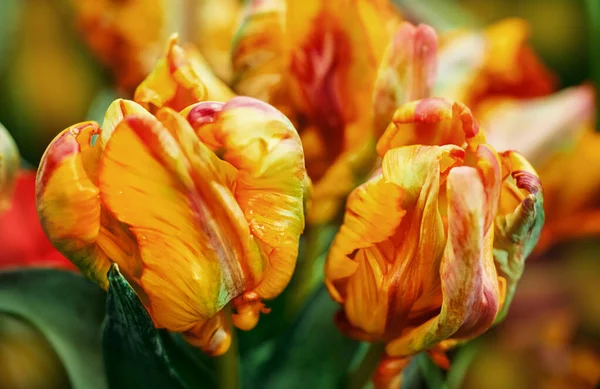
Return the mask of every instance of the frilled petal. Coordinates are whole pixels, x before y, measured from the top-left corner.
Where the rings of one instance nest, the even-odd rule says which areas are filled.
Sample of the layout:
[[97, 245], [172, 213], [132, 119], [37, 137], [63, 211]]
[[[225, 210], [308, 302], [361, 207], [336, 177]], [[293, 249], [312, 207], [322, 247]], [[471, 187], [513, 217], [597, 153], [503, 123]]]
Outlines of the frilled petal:
[[0, 124], [0, 214], [9, 208], [14, 190], [16, 181], [17, 173], [19, 166], [20, 159], [17, 147], [7, 130]]
[[437, 59], [436, 53], [437, 47], [437, 36], [434, 30], [426, 25], [420, 25], [416, 27], [406, 21], [400, 26], [386, 50], [378, 70], [373, 93], [373, 104], [375, 127], [378, 134], [382, 133], [388, 125], [396, 108], [410, 101], [428, 97], [435, 78]]
[[176, 110], [180, 110], [192, 104], [205, 100], [212, 100], [225, 101], [234, 96], [227, 86], [214, 75], [199, 52], [192, 46], [181, 47], [177, 43], [177, 36], [172, 36], [168, 44], [167, 50], [163, 58], [158, 61], [154, 69], [135, 91], [134, 100], [153, 113], [161, 107], [169, 107]]
[[466, 142], [475, 146], [479, 143], [479, 139], [483, 139], [483, 134], [479, 132], [479, 126], [468, 107], [458, 102], [453, 103], [440, 98], [429, 98], [405, 104], [398, 108], [393, 115], [392, 121], [377, 143], [377, 152], [381, 157], [390, 149], [397, 147], [415, 144], [432, 145], [438, 145], [453, 144], [461, 146]]
[[184, 112], [200, 139], [213, 150], [218, 151], [222, 158], [238, 170], [235, 183], [235, 197], [249, 225], [251, 234], [257, 242], [261, 252], [268, 261], [262, 281], [249, 292], [269, 300], [278, 295], [288, 283], [296, 263], [299, 237], [304, 227], [303, 201], [307, 183], [302, 148], [298, 134], [288, 119], [274, 108], [258, 100], [245, 97], [237, 97], [224, 104], [205, 102], [188, 108]]
[[241, 264], [249, 251], [247, 225], [229, 187], [221, 175], [221, 161], [195, 137], [189, 124], [174, 111], [163, 109], [158, 112], [159, 120], [145, 116], [127, 116], [115, 129], [104, 150], [100, 166], [99, 183], [101, 199], [109, 211], [134, 234], [139, 246], [143, 268], [139, 283], [148, 295], [150, 311], [157, 326], [176, 331], [187, 330], [200, 319], [211, 317], [233, 298], [243, 293], [247, 281]]
[[355, 273], [359, 265], [353, 255], [357, 249], [367, 248], [376, 243], [384, 241], [394, 234], [406, 212], [401, 206], [403, 191], [399, 186], [385, 180], [381, 171], [368, 181], [354, 190], [348, 198], [343, 223], [331, 247], [326, 264], [326, 285], [333, 298], [342, 304], [346, 298], [345, 292], [347, 279]]
[[326, 265], [326, 284], [333, 298], [345, 306], [345, 317], [338, 322], [354, 327], [346, 331], [363, 339], [382, 340], [392, 332], [402, 328], [409, 320], [429, 314], [435, 307], [439, 290], [439, 262], [444, 246], [445, 236], [443, 222], [438, 208], [439, 186], [451, 168], [462, 161], [465, 152], [457, 146], [432, 147], [424, 146], [413, 146], [390, 150], [383, 160], [383, 171], [355, 190], [349, 197], [344, 222], [332, 245]]
[[386, 346], [386, 353], [392, 356], [403, 356], [410, 355], [431, 347], [440, 341], [450, 337], [463, 338], [470, 338], [483, 332], [492, 324], [499, 307], [500, 288], [492, 256], [493, 230], [485, 231], [485, 221], [490, 210], [486, 205], [486, 195], [483, 183], [477, 170], [466, 166], [453, 168], [447, 177], [448, 225], [448, 237], [440, 267], [441, 287], [443, 298], [440, 313], [425, 323], [405, 332]]
[[514, 149], [523, 155], [531, 163], [537, 167], [549, 161], [558, 150], [566, 144], [572, 143], [581, 133], [585, 128], [585, 124], [591, 122], [594, 110], [594, 90], [589, 86], [581, 86], [567, 89], [550, 96], [527, 100], [509, 99], [491, 99], [481, 105], [477, 112], [478, 120], [486, 132], [488, 142], [498, 150]]
[[506, 298], [497, 319], [498, 322], [503, 319], [507, 312], [515, 292], [517, 283], [522, 274], [527, 256], [531, 253], [539, 238], [544, 221], [543, 197], [541, 184], [536, 172], [523, 156], [513, 151], [508, 151], [500, 154], [505, 168], [505, 174], [509, 175], [503, 185], [499, 213], [495, 221], [494, 258], [496, 262], [499, 275], [506, 279]]
[[93, 136], [99, 134], [101, 130], [96, 122], [86, 122], [69, 127], [57, 136], [50, 144], [43, 157], [37, 174], [36, 193], [38, 214], [44, 231], [56, 248], [79, 267], [86, 276], [103, 286], [107, 286], [106, 276], [111, 264], [105, 253], [96, 245], [101, 229], [101, 205], [98, 188], [90, 177], [90, 171], [95, 169], [98, 152], [91, 144]]

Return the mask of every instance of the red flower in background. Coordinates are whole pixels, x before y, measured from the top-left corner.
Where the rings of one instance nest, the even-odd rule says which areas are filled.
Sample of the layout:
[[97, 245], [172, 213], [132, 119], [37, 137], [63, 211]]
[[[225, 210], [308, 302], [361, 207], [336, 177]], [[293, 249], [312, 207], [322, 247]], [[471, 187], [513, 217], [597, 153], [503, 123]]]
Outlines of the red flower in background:
[[73, 265], [53, 247], [43, 231], [37, 215], [35, 195], [35, 187], [36, 171], [21, 170], [18, 175], [11, 205], [5, 212], [0, 214], [0, 269], [19, 266], [43, 266], [58, 267], [68, 269], [76, 269]]

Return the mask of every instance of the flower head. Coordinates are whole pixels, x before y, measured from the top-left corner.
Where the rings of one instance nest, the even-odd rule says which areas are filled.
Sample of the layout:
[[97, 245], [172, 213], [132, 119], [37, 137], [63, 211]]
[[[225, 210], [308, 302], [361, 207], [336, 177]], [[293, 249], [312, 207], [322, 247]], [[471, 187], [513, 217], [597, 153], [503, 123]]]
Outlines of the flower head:
[[[386, 343], [386, 359], [382, 362], [381, 371], [394, 378], [398, 372], [389, 359], [403, 360], [421, 351], [446, 347], [450, 344], [475, 337], [487, 330], [507, 308], [522, 270], [524, 261], [538, 238], [543, 219], [541, 189], [535, 170], [516, 152], [498, 153], [488, 144], [467, 107], [440, 99], [425, 99], [400, 107], [394, 115], [395, 120], [380, 140], [377, 149], [383, 160], [381, 169], [349, 195], [343, 224], [333, 243], [326, 265], [326, 283], [331, 295], [343, 308], [337, 319], [339, 327], [350, 336], [358, 339]], [[407, 134], [424, 142], [406, 146]]]
[[[173, 91], [206, 91], [209, 84], [189, 84], [188, 80], [199, 81], [192, 65], [165, 72], [165, 63], [163, 59], [153, 74], [140, 88], [159, 85], [160, 75], [171, 76], [169, 88], [157, 89], [151, 113], [134, 101], [117, 100], [108, 108], [103, 125], [91, 122], [77, 124], [60, 133], [47, 149], [38, 173], [38, 212], [44, 228], [54, 245], [89, 277], [105, 287], [108, 268], [114, 262], [139, 294], [157, 326], [184, 333], [189, 342], [216, 356], [229, 348], [229, 329], [222, 309], [230, 302], [234, 308], [233, 324], [242, 329], [254, 328], [260, 312], [267, 312], [261, 300], [276, 297], [289, 282], [296, 262], [299, 238], [304, 226], [303, 201], [306, 181], [303, 154], [299, 137], [290, 121], [273, 107], [252, 98], [235, 97], [226, 102], [200, 101], [205, 94], [187, 94], [184, 99], [173, 98]], [[169, 106], [184, 102], [193, 104], [180, 113]], [[171, 44], [167, 55], [183, 53]]]

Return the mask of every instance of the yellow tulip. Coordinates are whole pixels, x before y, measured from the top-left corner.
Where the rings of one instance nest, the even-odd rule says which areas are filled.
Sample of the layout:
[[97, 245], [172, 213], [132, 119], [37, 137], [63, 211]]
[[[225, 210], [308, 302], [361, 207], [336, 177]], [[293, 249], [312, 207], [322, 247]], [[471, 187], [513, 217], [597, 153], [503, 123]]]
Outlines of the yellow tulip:
[[[37, 193], [38, 213], [45, 231], [55, 246], [90, 278], [107, 288], [106, 272], [115, 262], [141, 298], [157, 327], [184, 333], [189, 342], [216, 356], [229, 348], [230, 333], [223, 309], [229, 303], [233, 308], [233, 324], [244, 331], [255, 326], [261, 312], [267, 312], [262, 300], [275, 298], [289, 282], [296, 262], [299, 238], [304, 226], [303, 202], [306, 189], [304, 159], [299, 136], [290, 121], [272, 106], [251, 98], [235, 97], [226, 102], [201, 101], [209, 87], [194, 72], [194, 66], [177, 61], [175, 71], [166, 59], [160, 60], [154, 73], [140, 87], [148, 97], [148, 86], [158, 86], [164, 74], [167, 87], [155, 89], [158, 94], [149, 106], [153, 114], [134, 101], [117, 100], [108, 109], [102, 127], [93, 121], [77, 124], [61, 132], [47, 148], [38, 172]], [[173, 98], [172, 91], [194, 91], [185, 97], [193, 104], [180, 113], [168, 105], [181, 103], [186, 99]], [[183, 49], [170, 43], [168, 52], [186, 60]]]
[[[461, 104], [430, 98], [400, 106], [394, 115], [395, 120], [378, 143], [377, 150], [383, 159], [382, 168], [349, 195], [343, 224], [333, 243], [326, 265], [326, 284], [331, 295], [343, 308], [335, 319], [341, 330], [355, 339], [385, 343], [385, 354], [374, 377], [375, 386], [385, 388], [397, 385], [401, 370], [412, 355], [427, 350], [436, 354], [451, 345], [480, 335], [505, 314], [523, 269], [525, 259], [537, 241], [544, 217], [541, 187], [536, 173], [522, 156], [515, 152], [498, 153], [487, 143], [469, 109]], [[406, 134], [414, 131], [425, 135], [423, 144], [405, 145]]]

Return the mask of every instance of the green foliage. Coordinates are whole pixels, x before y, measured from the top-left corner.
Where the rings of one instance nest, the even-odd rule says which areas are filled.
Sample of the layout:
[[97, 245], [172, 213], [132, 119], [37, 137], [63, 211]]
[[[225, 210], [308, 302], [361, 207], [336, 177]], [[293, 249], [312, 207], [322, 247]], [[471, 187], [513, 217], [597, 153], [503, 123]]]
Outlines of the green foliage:
[[74, 389], [106, 389], [106, 384], [101, 353], [101, 335], [100, 328], [104, 315], [105, 293], [94, 284], [79, 275], [69, 272], [52, 269], [20, 269], [0, 272], [0, 312], [11, 314], [25, 319], [41, 332], [54, 348], [64, 367]]

